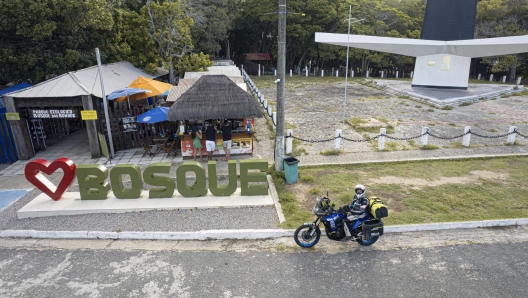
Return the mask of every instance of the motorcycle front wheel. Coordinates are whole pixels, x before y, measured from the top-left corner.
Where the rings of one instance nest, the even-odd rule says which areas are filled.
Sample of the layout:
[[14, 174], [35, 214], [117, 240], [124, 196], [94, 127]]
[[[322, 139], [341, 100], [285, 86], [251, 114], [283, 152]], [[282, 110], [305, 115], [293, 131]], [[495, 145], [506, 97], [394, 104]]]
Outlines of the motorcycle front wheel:
[[[303, 225], [299, 227], [295, 230], [294, 236], [295, 242], [300, 246], [304, 248], [308, 248], [312, 247], [317, 244], [320, 239], [321, 233], [319, 227], [315, 227], [311, 225]], [[312, 235], [312, 233], [315, 228], [315, 231]]]
[[378, 240], [379, 236], [374, 236], [369, 240], [364, 240], [359, 238], [355, 240], [359, 243], [359, 244], [365, 246], [369, 246], [373, 244]]

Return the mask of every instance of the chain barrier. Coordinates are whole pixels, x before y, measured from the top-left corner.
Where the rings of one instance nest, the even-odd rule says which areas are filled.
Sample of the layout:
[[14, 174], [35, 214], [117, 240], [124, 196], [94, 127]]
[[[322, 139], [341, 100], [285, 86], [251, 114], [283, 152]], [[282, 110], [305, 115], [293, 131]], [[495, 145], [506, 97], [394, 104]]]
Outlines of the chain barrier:
[[488, 136], [480, 135], [476, 133], [473, 133], [472, 131], [472, 135], [474, 135], [478, 137], [484, 138], [488, 138], [493, 139], [505, 137], [513, 134], [517, 134], [518, 133], [515, 129], [513, 132], [510, 132], [502, 135], [492, 136]]
[[[384, 136], [388, 138], [389, 139], [402, 141], [415, 139], [423, 137], [424, 135], [428, 135], [429, 133], [429, 131], [428, 131], [424, 133], [423, 134], [412, 137], [404, 138], [393, 137], [385, 134]], [[381, 136], [380, 134], [379, 136]]]
[[425, 133], [432, 137], [444, 140], [450, 140], [460, 138], [468, 134], [470, 134], [472, 133], [471, 130], [468, 130], [468, 132], [462, 134], [454, 137], [444, 137], [437, 135], [435, 135], [429, 132]]
[[250, 88], [254, 96], [255, 95], [257, 97], [260, 104], [264, 110], [269, 119], [271, 119], [274, 126], [276, 126], [275, 120], [273, 118], [273, 113], [269, 114], [269, 110], [266, 106], [265, 107], [263, 102], [261, 102], [256, 90], [257, 90], [256, 86], [243, 69], [242, 70], [242, 75], [246, 83], [248, 83], [249, 81]]
[[524, 138], [528, 138], [528, 136], [527, 136], [523, 134], [522, 134], [516, 130], [515, 129], [515, 133], [520, 136]]

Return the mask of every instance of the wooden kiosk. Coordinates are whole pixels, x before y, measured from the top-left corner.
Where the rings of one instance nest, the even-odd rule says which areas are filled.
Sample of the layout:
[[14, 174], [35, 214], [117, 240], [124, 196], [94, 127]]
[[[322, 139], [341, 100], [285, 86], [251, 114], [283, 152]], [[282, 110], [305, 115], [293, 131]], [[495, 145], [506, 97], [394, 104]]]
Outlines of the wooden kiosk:
[[[206, 154], [205, 137], [205, 121], [211, 120], [219, 131], [224, 119], [229, 120], [232, 130], [232, 144], [231, 155], [253, 153], [253, 134], [255, 133], [254, 118], [263, 116], [260, 108], [252, 96], [224, 75], [204, 75], [175, 102], [170, 109], [167, 116], [169, 121], [182, 121], [184, 127], [180, 129], [181, 148], [183, 157], [191, 157], [194, 149], [190, 133], [194, 125], [200, 126], [203, 132], [202, 143], [202, 152]], [[223, 138], [221, 134], [216, 133], [216, 146], [213, 155], [225, 155], [223, 148]]]

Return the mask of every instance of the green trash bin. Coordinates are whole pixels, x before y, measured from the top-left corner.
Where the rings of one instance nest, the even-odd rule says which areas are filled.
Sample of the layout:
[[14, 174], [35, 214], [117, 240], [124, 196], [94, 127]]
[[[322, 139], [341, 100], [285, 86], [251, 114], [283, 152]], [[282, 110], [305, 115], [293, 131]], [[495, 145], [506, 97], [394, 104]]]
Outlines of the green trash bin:
[[298, 166], [299, 160], [293, 157], [285, 157], [283, 160], [283, 167], [285, 174], [285, 179], [288, 184], [293, 184], [297, 182], [298, 182]]

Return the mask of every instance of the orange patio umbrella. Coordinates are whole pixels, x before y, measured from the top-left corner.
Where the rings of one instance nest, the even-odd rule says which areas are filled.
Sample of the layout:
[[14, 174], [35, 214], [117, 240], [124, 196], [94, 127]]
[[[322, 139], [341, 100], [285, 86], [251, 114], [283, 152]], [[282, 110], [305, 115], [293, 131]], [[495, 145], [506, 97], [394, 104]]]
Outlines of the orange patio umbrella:
[[[149, 93], [141, 93], [130, 95], [129, 98], [130, 101], [139, 100], [158, 95], [162, 94], [169, 90], [173, 85], [166, 83], [147, 78], [140, 76], [129, 85], [129, 87], [134, 88], [146, 89], [152, 91]], [[115, 101], [118, 102], [126, 101], [128, 96], [124, 96], [116, 99]]]

